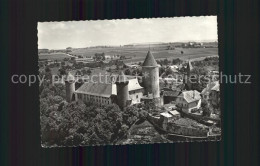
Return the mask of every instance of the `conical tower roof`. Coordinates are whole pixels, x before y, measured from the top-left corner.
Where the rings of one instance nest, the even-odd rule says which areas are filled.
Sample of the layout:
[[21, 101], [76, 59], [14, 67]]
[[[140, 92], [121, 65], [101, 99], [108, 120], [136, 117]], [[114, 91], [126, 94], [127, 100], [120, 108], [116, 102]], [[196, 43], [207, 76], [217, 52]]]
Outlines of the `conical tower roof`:
[[65, 78], [65, 81], [69, 82], [74, 81], [75, 81], [75, 77], [69, 72], [68, 72]]
[[157, 66], [157, 62], [155, 61], [154, 57], [150, 51], [148, 51], [147, 55], [143, 64], [143, 66]]
[[116, 80], [117, 83], [128, 82], [128, 80], [123, 71], [121, 71]]

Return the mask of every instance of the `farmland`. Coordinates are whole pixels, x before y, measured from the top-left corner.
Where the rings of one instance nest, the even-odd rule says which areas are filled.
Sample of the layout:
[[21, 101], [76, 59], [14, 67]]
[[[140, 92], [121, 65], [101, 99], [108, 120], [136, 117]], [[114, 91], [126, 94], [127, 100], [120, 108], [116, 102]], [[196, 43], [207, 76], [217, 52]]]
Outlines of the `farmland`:
[[[103, 53], [103, 52], [108, 55], [115, 55], [124, 56], [127, 58], [123, 60], [126, 63], [135, 63], [144, 61], [144, 59], [146, 55], [148, 50], [150, 50], [153, 54], [156, 60], [168, 58], [166, 59], [171, 60], [177, 58], [184, 60], [190, 59], [191, 61], [194, 60], [200, 60], [203, 58], [210, 56], [218, 56], [218, 49], [216, 46], [208, 48], [188, 48], [176, 47], [175, 49], [169, 50], [167, 44], [154, 44], [150, 45], [146, 44], [138, 44], [140, 45], [125, 46], [103, 47], [80, 48], [73, 49], [70, 53], [71, 54], [76, 56], [91, 57], [95, 55], [95, 53]], [[64, 53], [52, 53], [50, 54], [40, 54], [38, 59], [60, 60], [61, 60], [65, 58], [70, 56]]]
[[45, 54], [41, 54], [37, 55], [39, 56], [39, 59], [43, 59], [54, 60], [63, 60], [64, 58], [68, 58], [69, 56], [67, 54], [63, 53], [49, 53], [51, 54], [46, 53]]
[[119, 47], [97, 48], [87, 48], [77, 49], [72, 52], [72, 54], [77, 55], [81, 55], [84, 57], [92, 56], [96, 53], [100, 53], [103, 52], [108, 55], [122, 55], [126, 57], [128, 59], [122, 60], [126, 63], [136, 63], [144, 60], [148, 50], [150, 49], [156, 59], [164, 59], [166, 58], [170, 60], [175, 58], [179, 58], [185, 60], [187, 59], [194, 60], [198, 58], [202, 58], [210, 56], [217, 56], [218, 54], [218, 48], [175, 48], [175, 50], [168, 50], [167, 51], [166, 46], [154, 46], [149, 48], [149, 46], [142, 47], [140, 46], [135, 46], [131, 47]]

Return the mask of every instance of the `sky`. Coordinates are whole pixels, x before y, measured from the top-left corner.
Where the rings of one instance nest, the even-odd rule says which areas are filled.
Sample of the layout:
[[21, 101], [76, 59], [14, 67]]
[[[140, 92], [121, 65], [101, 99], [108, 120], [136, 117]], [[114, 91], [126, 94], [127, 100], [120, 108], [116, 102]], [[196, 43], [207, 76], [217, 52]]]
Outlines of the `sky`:
[[77, 48], [81, 48], [93, 46], [115, 46], [138, 43], [168, 42], [207, 41], [217, 41], [217, 16], [203, 16], [201, 17], [186, 17], [164, 18], [138, 19], [108, 20], [86, 21], [49, 22], [38, 22], [38, 48], [57, 49], [64, 49], [68, 47]]

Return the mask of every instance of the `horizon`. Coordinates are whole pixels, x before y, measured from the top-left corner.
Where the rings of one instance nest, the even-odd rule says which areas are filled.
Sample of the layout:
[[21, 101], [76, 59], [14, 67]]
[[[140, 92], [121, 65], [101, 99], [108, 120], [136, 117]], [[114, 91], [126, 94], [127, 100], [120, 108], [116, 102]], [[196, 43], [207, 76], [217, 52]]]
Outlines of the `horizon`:
[[113, 47], [135, 44], [171, 43], [186, 42], [213, 42], [218, 41], [217, 26], [217, 16], [202, 16], [198, 17], [184, 17], [162, 18], [136, 19], [110, 20], [84, 21], [51, 22], [38, 22], [38, 49], [66, 49], [67, 47], [78, 48], [82, 48], [104, 46]]
[[[154, 42], [144, 43], [146, 42], [142, 43], [130, 43], [122, 45], [99, 45], [84, 47], [70, 47], [73, 49], [80, 49], [87, 48], [102, 47], [118, 47], [122, 46], [123, 47], [129, 45], [149, 45], [147, 44], [156, 45], [161, 44], [174, 43], [172, 44], [177, 43], [182, 43], [193, 42], [200, 43], [198, 42], [202, 43], [206, 43], [210, 42], [208, 43], [219, 42], [216, 40], [207, 40], [209, 41], [203, 40], [205, 41], [185, 41], [169, 42]], [[47, 48], [38, 48], [38, 50], [41, 49], [58, 50], [64, 50], [69, 47], [71, 46], [68, 46], [64, 48], [51, 49]]]

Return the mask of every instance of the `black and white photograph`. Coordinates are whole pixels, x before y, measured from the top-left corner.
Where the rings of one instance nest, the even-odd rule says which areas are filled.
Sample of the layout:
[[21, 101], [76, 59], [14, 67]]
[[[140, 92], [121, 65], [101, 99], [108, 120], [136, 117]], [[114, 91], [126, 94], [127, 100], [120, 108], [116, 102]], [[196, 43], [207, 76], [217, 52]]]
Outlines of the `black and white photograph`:
[[41, 146], [45, 148], [52, 147], [113, 145], [140, 144], [169, 143], [212, 141], [221, 141], [221, 134], [220, 83], [218, 44], [218, 29], [217, 16], [196, 16], [192, 17], [178, 17], [156, 18], [101, 20], [42, 22], [38, 22], [38, 49], [40, 118], [41, 134]]

